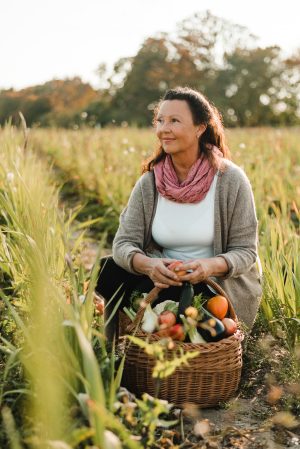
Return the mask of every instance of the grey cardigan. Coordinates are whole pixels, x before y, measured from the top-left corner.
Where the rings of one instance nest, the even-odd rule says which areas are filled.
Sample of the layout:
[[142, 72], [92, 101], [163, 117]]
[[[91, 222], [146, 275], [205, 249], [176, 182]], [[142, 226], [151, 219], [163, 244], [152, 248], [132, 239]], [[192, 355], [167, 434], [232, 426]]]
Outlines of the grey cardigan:
[[[258, 224], [251, 184], [244, 171], [232, 162], [224, 159], [225, 167], [225, 172], [218, 172], [214, 209], [214, 255], [223, 257], [230, 268], [226, 276], [213, 278], [227, 293], [232, 302], [239, 320], [243, 321], [250, 329], [254, 322], [262, 295], [261, 274], [258, 270], [260, 263], [257, 252], [257, 232]], [[157, 203], [157, 193], [153, 171], [144, 174], [140, 177], [132, 191], [127, 205], [120, 215], [120, 224], [113, 242], [113, 257], [115, 262], [129, 272], [137, 274], [133, 268], [132, 261], [134, 254], [138, 252], [153, 257], [161, 257], [160, 249], [153, 240], [151, 231]]]

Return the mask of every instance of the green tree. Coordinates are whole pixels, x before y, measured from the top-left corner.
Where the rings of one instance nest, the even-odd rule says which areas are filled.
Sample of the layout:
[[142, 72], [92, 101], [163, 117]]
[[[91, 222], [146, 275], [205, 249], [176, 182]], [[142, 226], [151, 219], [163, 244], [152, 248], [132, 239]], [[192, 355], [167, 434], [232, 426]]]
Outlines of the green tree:
[[[21, 99], [14, 95], [10, 95], [6, 94], [6, 91], [2, 91], [0, 95], [0, 124], [3, 125], [10, 117], [15, 118], [16, 118], [17, 111], [19, 110], [20, 100]], [[13, 92], [10, 89], [9, 93]]]
[[282, 125], [294, 123], [297, 101], [286, 79], [286, 65], [281, 56], [281, 51], [278, 46], [264, 48], [244, 49], [237, 48], [230, 54], [226, 54], [226, 66], [218, 72], [214, 85], [214, 93], [216, 100], [216, 105], [221, 109], [226, 125], [233, 126]]
[[84, 111], [86, 107], [98, 97], [98, 93], [88, 84], [83, 82], [78, 76], [72, 79], [60, 80], [53, 80], [41, 85], [31, 87], [17, 91], [11, 89], [0, 92], [0, 123], [3, 123], [11, 117], [17, 124], [19, 120], [18, 111], [22, 112], [29, 126], [35, 123], [39, 123], [44, 126], [53, 125], [71, 126], [74, 122], [73, 117], [78, 114]]
[[223, 64], [225, 50], [229, 51], [237, 45], [242, 43], [246, 46], [253, 42], [254, 38], [245, 28], [215, 16], [208, 12], [196, 14], [180, 23], [173, 34], [160, 33], [155, 37], [146, 39], [136, 56], [132, 58], [123, 58], [114, 66], [114, 72], [110, 78], [111, 110], [113, 119], [118, 123], [125, 121], [141, 126], [150, 125], [153, 107], [166, 89], [181, 85], [187, 85], [200, 90], [204, 93], [214, 91], [215, 81], [219, 71]]
[[[112, 99], [111, 106], [114, 120], [119, 123], [125, 121], [141, 126], [145, 125], [150, 123], [153, 106], [153, 102], [157, 101], [160, 94], [168, 85], [168, 81], [164, 80], [168, 77], [168, 51], [166, 38], [150, 38], [146, 40], [132, 62], [131, 66], [125, 76], [121, 87], [115, 90], [115, 93]], [[123, 65], [119, 65], [118, 69], [122, 68]]]

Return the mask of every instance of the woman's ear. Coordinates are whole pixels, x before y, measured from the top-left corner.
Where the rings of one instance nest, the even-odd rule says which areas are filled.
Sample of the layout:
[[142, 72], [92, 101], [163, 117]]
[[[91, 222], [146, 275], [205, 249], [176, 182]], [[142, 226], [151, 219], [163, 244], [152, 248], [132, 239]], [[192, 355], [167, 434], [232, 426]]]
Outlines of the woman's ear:
[[198, 139], [201, 137], [201, 136], [205, 131], [207, 127], [208, 126], [204, 124], [200, 124], [197, 128], [196, 135]]

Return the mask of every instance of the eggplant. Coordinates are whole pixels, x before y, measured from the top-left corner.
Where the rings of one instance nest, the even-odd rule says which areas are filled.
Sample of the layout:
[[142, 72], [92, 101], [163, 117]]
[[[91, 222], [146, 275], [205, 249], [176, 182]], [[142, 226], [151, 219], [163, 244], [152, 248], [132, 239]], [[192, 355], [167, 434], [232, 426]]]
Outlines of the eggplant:
[[190, 306], [192, 305], [194, 296], [194, 289], [191, 283], [187, 281], [184, 281], [182, 287], [180, 296], [179, 301], [179, 303], [177, 315], [177, 322], [182, 322], [180, 315], [184, 315], [185, 310]]
[[222, 321], [218, 319], [209, 312], [203, 307], [201, 305], [200, 312], [200, 317], [197, 324], [198, 331], [207, 342], [211, 342], [218, 341], [225, 337], [225, 327], [222, 322]]

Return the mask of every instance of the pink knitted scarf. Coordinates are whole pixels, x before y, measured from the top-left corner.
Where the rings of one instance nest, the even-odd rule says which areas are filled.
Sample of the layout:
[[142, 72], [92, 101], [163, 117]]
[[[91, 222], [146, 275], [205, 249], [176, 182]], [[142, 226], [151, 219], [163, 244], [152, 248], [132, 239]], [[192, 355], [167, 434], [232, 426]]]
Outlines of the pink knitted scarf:
[[[208, 160], [202, 154], [190, 168], [187, 178], [182, 182], [179, 181], [173, 165], [171, 156], [167, 153], [166, 157], [154, 166], [155, 180], [158, 192], [164, 197], [170, 200], [180, 203], [197, 203], [204, 199], [211, 186], [216, 170], [210, 165]], [[219, 149], [215, 146], [211, 146], [211, 150], [220, 158], [224, 156]]]

